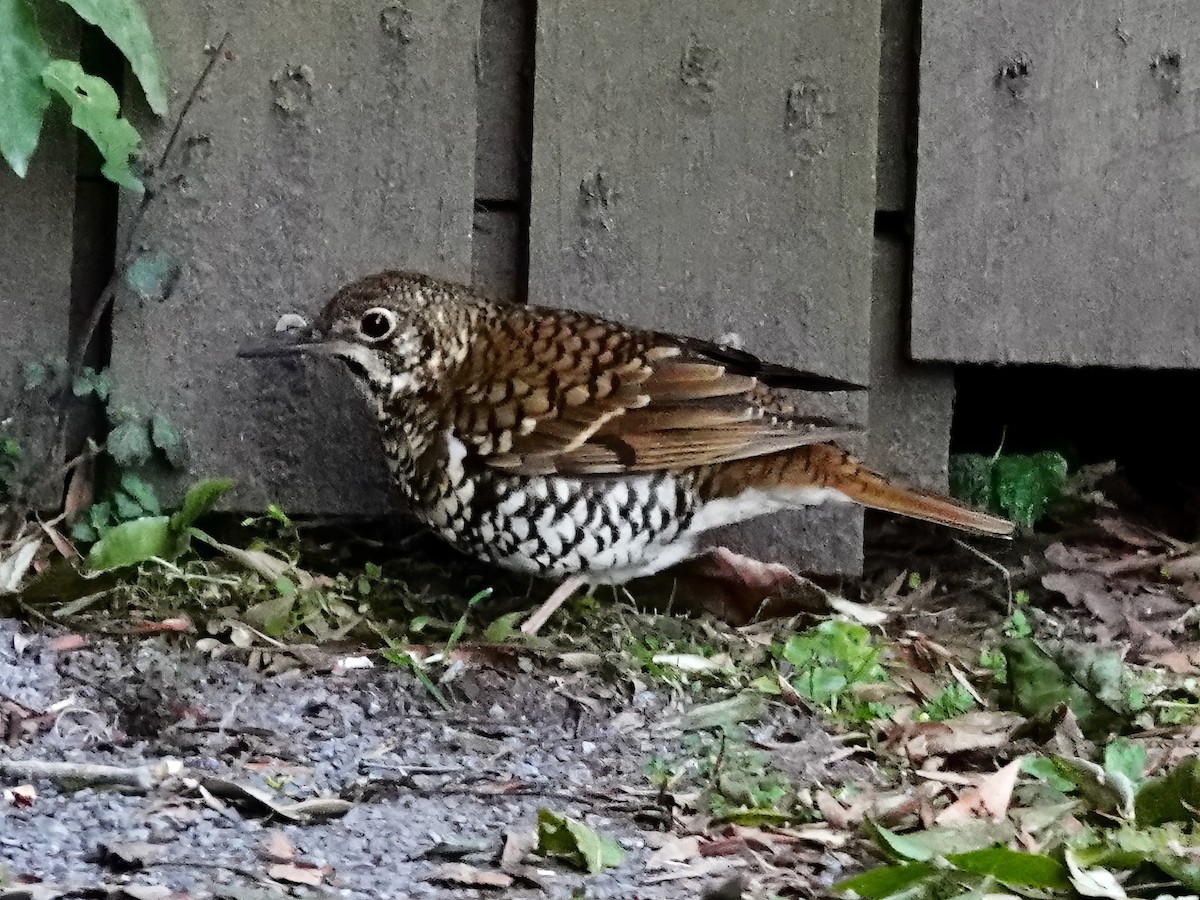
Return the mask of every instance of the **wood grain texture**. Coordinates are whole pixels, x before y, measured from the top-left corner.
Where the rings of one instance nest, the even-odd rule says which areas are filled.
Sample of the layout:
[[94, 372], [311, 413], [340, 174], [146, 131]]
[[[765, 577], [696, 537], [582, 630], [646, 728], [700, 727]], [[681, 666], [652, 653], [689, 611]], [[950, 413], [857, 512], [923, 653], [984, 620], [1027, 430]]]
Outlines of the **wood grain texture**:
[[910, 278], [910, 246], [907, 240], [891, 236], [877, 238], [874, 275], [874, 296], [872, 308], [871, 377], [868, 444], [864, 458], [870, 465], [912, 486], [944, 492], [948, 489], [948, 459], [955, 390], [953, 367], [912, 361], [907, 350], [907, 300]]
[[[388, 501], [381, 455], [363, 406], [343, 373], [319, 362], [239, 361], [237, 349], [273, 337], [273, 325], [282, 313], [313, 314], [342, 283], [385, 267], [407, 267], [468, 282], [471, 277], [476, 112], [474, 56], [480, 21], [480, 0], [411, 0], [405, 3], [352, 4], [287, 2], [262, 5], [213, 0], [201, 4], [167, 0], [148, 6], [152, 28], [162, 44], [176, 113], [206, 61], [204, 45], [231, 31], [230, 58], [220, 61], [183, 131], [181, 174], [154, 203], [146, 223], [144, 252], [170, 255], [182, 271], [166, 297], [123, 293], [114, 312], [113, 363], [121, 403], [163, 410], [185, 431], [193, 461], [187, 476], [234, 475], [241, 482], [233, 503], [252, 509], [273, 498], [298, 513], [383, 513]], [[158, 154], [170, 127], [139, 116], [152, 156]]]
[[[814, 0], [733, 6], [711, 0], [630, 6], [577, 0], [545, 0], [538, 4], [530, 256], [530, 300], [583, 309], [650, 327], [710, 338], [729, 336], [765, 358], [859, 381], [867, 377], [876, 130], [878, 109], [880, 7], [878, 0], [831, 4]], [[861, 563], [860, 514], [850, 510], [828, 510], [805, 526], [805, 516], [781, 516], [760, 525], [750, 548], [761, 555], [819, 569], [854, 569]]]
[[1040, 0], [928, 0], [923, 4], [918, 180], [912, 346], [919, 359], [1183, 368], [1200, 367], [1200, 324], [1195, 301], [1200, 249], [1200, 11], [1193, 0], [1098, 0], [1086, 3], [1045, 3]]
[[476, 149], [476, 197], [485, 200], [517, 200], [523, 197], [529, 162], [526, 147], [532, 48], [529, 36], [532, 0], [482, 0], [481, 30], [477, 60], [478, 126]]
[[891, 211], [909, 210], [911, 200], [911, 179], [915, 146], [917, 84], [916, 71], [919, 12], [917, 0], [882, 0], [880, 87], [878, 153], [877, 168], [877, 209]]

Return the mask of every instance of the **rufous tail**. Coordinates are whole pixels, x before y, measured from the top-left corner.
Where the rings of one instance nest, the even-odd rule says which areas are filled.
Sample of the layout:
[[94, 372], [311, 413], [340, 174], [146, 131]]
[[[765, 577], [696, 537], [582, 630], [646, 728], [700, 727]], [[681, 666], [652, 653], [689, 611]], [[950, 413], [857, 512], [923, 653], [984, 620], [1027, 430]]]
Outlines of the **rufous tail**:
[[730, 497], [748, 488], [769, 491], [773, 489], [822, 488], [834, 490], [863, 506], [976, 533], [1010, 538], [1016, 527], [1006, 519], [976, 510], [950, 498], [931, 492], [902, 486], [873, 471], [833, 444], [818, 444], [720, 465], [708, 485], [709, 496]]

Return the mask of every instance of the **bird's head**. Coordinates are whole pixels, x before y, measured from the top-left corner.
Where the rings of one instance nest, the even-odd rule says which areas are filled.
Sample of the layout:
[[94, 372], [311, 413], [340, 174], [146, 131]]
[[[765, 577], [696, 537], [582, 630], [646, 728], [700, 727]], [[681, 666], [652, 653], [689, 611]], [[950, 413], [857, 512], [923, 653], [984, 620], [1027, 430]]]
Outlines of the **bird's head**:
[[296, 341], [278, 346], [245, 350], [238, 355], [245, 357], [273, 357], [297, 354], [321, 355], [341, 360], [368, 394], [384, 403], [429, 389], [466, 355], [466, 333], [469, 320], [468, 307], [478, 302], [465, 287], [441, 282], [420, 274], [390, 271], [367, 277], [343, 287], [329, 300], [311, 328], [301, 330]]

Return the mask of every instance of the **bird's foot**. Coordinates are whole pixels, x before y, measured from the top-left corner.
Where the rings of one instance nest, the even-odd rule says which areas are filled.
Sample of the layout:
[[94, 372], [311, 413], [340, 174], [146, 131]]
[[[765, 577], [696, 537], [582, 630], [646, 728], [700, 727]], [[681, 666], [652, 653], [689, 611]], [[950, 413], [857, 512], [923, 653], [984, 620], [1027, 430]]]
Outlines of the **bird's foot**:
[[561, 583], [550, 596], [521, 626], [521, 632], [528, 636], [536, 635], [554, 613], [585, 584], [585, 579], [581, 576], [572, 576]]

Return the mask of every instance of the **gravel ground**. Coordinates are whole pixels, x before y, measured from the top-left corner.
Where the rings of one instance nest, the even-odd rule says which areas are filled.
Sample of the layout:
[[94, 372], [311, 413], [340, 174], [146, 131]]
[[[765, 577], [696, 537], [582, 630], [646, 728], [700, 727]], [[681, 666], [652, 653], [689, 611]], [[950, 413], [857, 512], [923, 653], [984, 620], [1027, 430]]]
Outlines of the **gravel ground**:
[[[6, 766], [22, 760], [138, 767], [178, 759], [182, 770], [146, 791], [41, 778], [0, 777], [0, 790], [32, 782], [37, 798], [0, 800], [0, 879], [85, 888], [126, 886], [116, 897], [476, 897], [699, 898], [727, 880], [738, 860], [716, 860], [708, 877], [661, 880], [680, 871], [645, 866], [651, 853], [671, 837], [654, 824], [657, 804], [643, 772], [648, 757], [678, 749], [683, 704], [664, 689], [628, 689], [602, 683], [592, 674], [538, 668], [467, 666], [450, 688], [451, 710], [442, 709], [408, 671], [392, 667], [322, 673], [305, 667], [270, 676], [256, 671], [242, 658], [212, 658], [177, 636], [121, 640], [95, 639], [79, 650], [57, 649], [52, 636], [11, 620], [0, 620], [0, 724], [7, 699], [37, 714], [67, 703], [41, 722], [10, 714], [8, 744], [0, 752]], [[532, 834], [540, 806], [569, 815], [618, 840], [627, 853], [621, 866], [589, 878], [535, 856], [516, 869], [512, 885], [491, 890], [436, 880], [456, 861], [496, 875], [506, 834]], [[325, 796], [350, 801], [344, 817], [294, 824], [257, 806], [208, 797], [196, 782], [216, 791], [216, 778], [259, 787], [278, 804]], [[825, 734], [794, 711], [773, 725], [804, 737], [789, 751], [790, 766], [818, 778], [833, 745]], [[815, 891], [842, 874], [816, 852], [794, 874]], [[318, 887], [289, 881], [319, 877]]]

